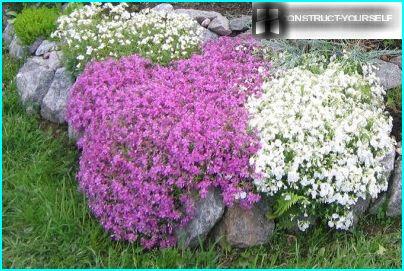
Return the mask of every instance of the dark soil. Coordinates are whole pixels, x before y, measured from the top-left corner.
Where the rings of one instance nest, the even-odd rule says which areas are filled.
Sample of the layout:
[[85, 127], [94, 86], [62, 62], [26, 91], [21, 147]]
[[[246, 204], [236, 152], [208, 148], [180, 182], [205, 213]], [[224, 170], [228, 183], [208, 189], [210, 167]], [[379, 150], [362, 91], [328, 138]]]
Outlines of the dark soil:
[[401, 141], [402, 139], [402, 111], [394, 110], [387, 108], [387, 110], [389, 113], [393, 118], [393, 126], [391, 134], [394, 136], [397, 141]]

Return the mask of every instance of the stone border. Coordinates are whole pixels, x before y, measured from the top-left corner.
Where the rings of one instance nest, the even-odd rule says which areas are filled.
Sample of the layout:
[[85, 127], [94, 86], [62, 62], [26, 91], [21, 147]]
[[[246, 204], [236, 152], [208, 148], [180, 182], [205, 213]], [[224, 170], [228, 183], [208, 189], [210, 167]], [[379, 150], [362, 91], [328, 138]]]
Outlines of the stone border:
[[[69, 91], [74, 82], [71, 75], [62, 65], [62, 54], [56, 43], [39, 38], [31, 46], [23, 46], [14, 32], [13, 26], [9, 24], [5, 29], [3, 35], [4, 44], [8, 47], [11, 56], [20, 59], [28, 57], [26, 61], [17, 74], [17, 88], [23, 104], [29, 112], [39, 110], [42, 117], [49, 121], [57, 123], [65, 123], [65, 114]], [[223, 242], [232, 246], [241, 248], [259, 245], [267, 244], [275, 228], [275, 222], [266, 218], [267, 204], [260, 202], [247, 211], [239, 206], [225, 207], [220, 193], [216, 190], [210, 190], [205, 198], [196, 200], [196, 214], [194, 219], [184, 228], [177, 230], [176, 234], [179, 240], [179, 245], [185, 247], [196, 247], [209, 236], [219, 242]], [[398, 147], [390, 152], [384, 159], [383, 164], [390, 181], [388, 191], [375, 200], [361, 200], [353, 207], [356, 223], [359, 216], [366, 212], [374, 214], [385, 211], [386, 216], [401, 216], [401, 141]], [[218, 12], [189, 9], [175, 9], [169, 4], [159, 4], [152, 9], [187, 14], [199, 23], [204, 29], [204, 42], [223, 36], [234, 36], [249, 32], [251, 27], [251, 16], [243, 16], [229, 20]], [[376, 73], [380, 80], [383, 87], [387, 90], [401, 85], [401, 56], [393, 59], [389, 62], [378, 60], [374, 63], [379, 69]], [[69, 125], [68, 130], [69, 139], [77, 140], [82, 136]], [[311, 222], [315, 224], [316, 218], [308, 218]], [[290, 232], [294, 232], [298, 230], [296, 225]]]

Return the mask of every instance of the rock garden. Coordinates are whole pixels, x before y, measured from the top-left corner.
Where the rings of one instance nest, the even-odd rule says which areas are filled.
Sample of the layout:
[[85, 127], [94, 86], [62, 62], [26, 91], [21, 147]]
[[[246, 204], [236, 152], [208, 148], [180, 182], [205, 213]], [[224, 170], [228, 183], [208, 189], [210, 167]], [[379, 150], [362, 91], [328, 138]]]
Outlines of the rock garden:
[[359, 221], [369, 216], [378, 216], [387, 219], [401, 219], [401, 50], [384, 48], [369, 48], [357, 42], [256, 40], [251, 33], [251, 16], [243, 13], [229, 19], [220, 12], [161, 4], [146, 9], [127, 4], [93, 3], [89, 4], [65, 4], [58, 7], [25, 8], [3, 28], [3, 53], [22, 63], [14, 79], [19, 100], [28, 116], [39, 115], [43, 121], [59, 125], [74, 143], [79, 154], [77, 172], [73, 172], [77, 181], [76, 188], [84, 197], [83, 208], [87, 208], [93, 218], [113, 242], [138, 245], [145, 251], [171, 248], [192, 249], [213, 241], [217, 246], [241, 249], [270, 245], [275, 235], [309, 235], [321, 227], [335, 233], [349, 235], [360, 227]]

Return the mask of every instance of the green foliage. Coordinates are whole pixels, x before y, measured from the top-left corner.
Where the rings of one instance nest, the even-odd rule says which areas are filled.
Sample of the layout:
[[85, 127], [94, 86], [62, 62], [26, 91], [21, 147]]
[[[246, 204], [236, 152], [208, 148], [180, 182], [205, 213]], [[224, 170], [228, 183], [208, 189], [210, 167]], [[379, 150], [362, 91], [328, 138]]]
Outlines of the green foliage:
[[401, 50], [402, 44], [402, 40], [400, 39], [384, 39], [383, 42], [383, 44], [385, 48], [389, 48], [393, 49], [400, 48]]
[[[282, 195], [276, 198], [275, 200], [275, 204], [272, 212], [268, 214], [268, 218], [273, 219], [281, 217], [283, 215], [289, 211], [292, 207], [293, 206], [297, 204], [307, 204], [309, 203], [308, 199], [304, 196], [298, 195], [294, 193], [291, 192], [286, 195]], [[284, 216], [287, 217], [289, 216]]]
[[13, 24], [16, 18], [17, 14], [18, 13], [12, 10], [7, 10], [6, 12], [6, 16], [10, 19], [7, 19], [7, 23], [12, 24]]
[[58, 17], [58, 8], [49, 8], [43, 7], [41, 8], [27, 8], [22, 11], [22, 13], [18, 14], [14, 22], [15, 31], [18, 37], [19, 37], [23, 44], [28, 45], [32, 44], [38, 37], [48, 38], [52, 32], [56, 29], [56, 21]]
[[[275, 66], [290, 68], [298, 66], [303, 66], [314, 73], [319, 73], [324, 66], [328, 64], [330, 58], [334, 55], [344, 64], [345, 72], [349, 74], [360, 70], [359, 66], [363, 63], [370, 63], [376, 59], [384, 55], [396, 56], [401, 55], [401, 49], [398, 47], [387, 47], [381, 50], [373, 50], [369, 51], [361, 45], [348, 40], [294, 40], [273, 39], [262, 41], [262, 47], [256, 53], [264, 58], [273, 62]], [[349, 54], [349, 58], [341, 57], [347, 53]]]
[[387, 95], [386, 106], [391, 110], [396, 112], [400, 112], [402, 107], [402, 90], [401, 86], [394, 88], [387, 91]]
[[187, 58], [200, 49], [202, 30], [195, 21], [181, 14], [173, 14], [167, 17], [162, 13], [151, 10], [144, 10], [135, 14], [130, 12], [138, 7], [132, 4], [121, 3], [114, 8], [118, 11], [113, 11], [108, 3], [99, 5], [92, 3], [81, 8], [67, 16], [60, 17], [57, 29], [51, 36], [61, 42], [61, 49], [63, 53], [65, 66], [76, 76], [82, 72], [88, 62], [95, 60], [104, 60], [108, 58], [117, 58], [137, 54], [163, 65], [167, 65], [173, 60]]
[[62, 15], [68, 15], [74, 11], [74, 10], [82, 8], [85, 5], [81, 2], [69, 2], [66, 7], [62, 12]]

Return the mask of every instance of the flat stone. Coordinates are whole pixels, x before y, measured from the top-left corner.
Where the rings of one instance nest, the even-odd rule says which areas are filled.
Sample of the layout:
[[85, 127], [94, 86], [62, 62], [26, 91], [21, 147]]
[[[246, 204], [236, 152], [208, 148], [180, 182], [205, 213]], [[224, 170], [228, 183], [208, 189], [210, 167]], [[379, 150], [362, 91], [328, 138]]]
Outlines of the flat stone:
[[44, 40], [39, 46], [36, 51], [35, 54], [36, 56], [40, 56], [45, 54], [46, 53], [57, 50], [57, 44], [55, 42], [47, 41], [49, 40]]
[[375, 71], [376, 76], [380, 79], [380, 83], [386, 90], [400, 86], [401, 86], [401, 70], [396, 64], [378, 59], [376, 59], [374, 65], [379, 69]]
[[229, 24], [229, 20], [225, 17], [219, 14], [219, 15], [212, 20], [208, 26], [208, 29], [217, 34], [221, 36], [225, 36], [230, 35], [232, 31], [231, 30]]
[[395, 168], [394, 172], [393, 177], [389, 186], [389, 192], [388, 199], [386, 215], [391, 217], [398, 216], [402, 215], [401, 214], [402, 200], [402, 163], [401, 165], [402, 160], [401, 155], [397, 160], [395, 164]]
[[207, 28], [211, 21], [209, 18], [207, 18], [201, 22], [201, 26], [205, 28]]
[[3, 43], [6, 47], [10, 46], [11, 43], [14, 38], [15, 35], [14, 28], [13, 24], [8, 23], [5, 29], [4, 29], [2, 37], [3, 37]]
[[167, 3], [164, 3], [162, 4], [157, 5], [151, 9], [153, 10], [160, 11], [164, 11], [169, 12], [174, 10], [173, 6], [172, 5]]
[[37, 38], [28, 48], [28, 50], [31, 55], [35, 53], [37, 49], [42, 43], [44, 39], [40, 37], [41, 38]]
[[38, 64], [46, 67], [50, 69], [55, 70], [63, 66], [62, 57], [63, 57], [61, 52], [59, 51], [52, 51], [50, 52], [43, 55], [45, 56], [36, 56], [32, 58], [34, 62], [38, 63]]
[[200, 241], [203, 241], [211, 230], [220, 219], [223, 215], [225, 207], [222, 198], [220, 194], [217, 190], [211, 189], [207, 194], [205, 198], [198, 198], [195, 203], [195, 212], [194, 217], [185, 227], [180, 229], [176, 232], [178, 243], [180, 247], [194, 247], [198, 246]]
[[211, 20], [222, 14], [219, 13], [214, 11], [207, 11], [191, 9], [176, 9], [174, 12], [182, 14], [186, 14], [190, 16], [190, 17], [194, 19], [200, 24], [207, 18], [208, 18]]
[[23, 104], [27, 109], [27, 111], [31, 111], [36, 107], [40, 107], [41, 103], [49, 88], [52, 82], [54, 76], [54, 72], [53, 70], [41, 65], [36, 62], [31, 58], [24, 64], [17, 74], [16, 79], [17, 89]]
[[42, 102], [41, 111], [41, 115], [43, 118], [56, 123], [65, 123], [65, 117], [67, 102], [68, 97], [70, 89], [73, 83], [71, 75], [65, 68], [60, 68], [56, 70], [56, 71], [52, 82], [49, 89]]
[[240, 32], [245, 31], [251, 28], [252, 21], [252, 17], [247, 15], [242, 15], [241, 17], [237, 18], [230, 19], [229, 24], [231, 30]]
[[213, 236], [216, 241], [224, 243], [237, 248], [243, 248], [261, 245], [268, 243], [270, 236], [274, 232], [275, 225], [274, 221], [267, 219], [266, 214], [268, 210], [264, 203], [261, 202], [256, 204], [249, 210], [243, 208], [236, 204], [232, 207], [227, 208], [222, 219], [214, 229]]
[[26, 57], [28, 54], [28, 50], [26, 46], [23, 46], [21, 42], [17, 36], [15, 35], [12, 41], [11, 42], [9, 49], [9, 53], [11, 57], [18, 59], [22, 59]]
[[398, 66], [399, 66], [400, 69], [402, 69], [402, 57], [401, 55], [396, 57], [395, 57], [391, 59], [390, 58], [390, 62], [396, 64]]

